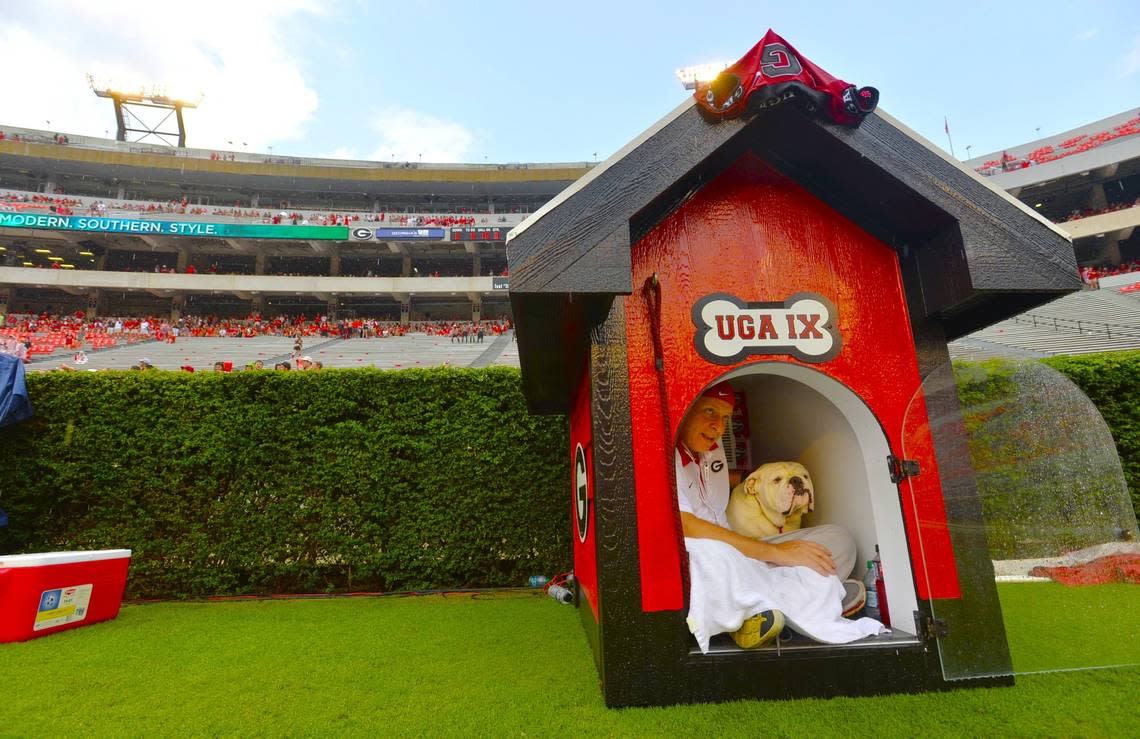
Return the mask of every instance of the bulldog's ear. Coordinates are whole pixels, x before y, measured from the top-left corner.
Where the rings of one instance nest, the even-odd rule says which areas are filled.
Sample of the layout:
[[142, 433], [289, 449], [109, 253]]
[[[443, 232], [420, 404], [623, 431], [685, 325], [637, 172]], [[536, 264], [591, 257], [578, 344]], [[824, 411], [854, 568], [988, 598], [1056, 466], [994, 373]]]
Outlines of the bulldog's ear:
[[759, 481], [754, 477], [751, 476], [745, 479], [745, 490], [748, 495], [756, 496], [760, 494], [758, 489]]

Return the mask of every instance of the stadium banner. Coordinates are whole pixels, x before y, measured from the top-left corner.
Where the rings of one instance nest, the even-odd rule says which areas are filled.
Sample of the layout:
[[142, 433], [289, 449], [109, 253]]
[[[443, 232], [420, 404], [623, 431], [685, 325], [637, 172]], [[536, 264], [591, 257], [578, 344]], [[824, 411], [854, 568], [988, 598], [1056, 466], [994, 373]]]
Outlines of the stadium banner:
[[348, 240], [348, 228], [341, 226], [311, 226], [229, 223], [217, 223], [122, 219], [90, 216], [72, 216], [37, 214], [9, 213], [0, 212], [0, 227], [71, 231], [200, 237], [211, 238], [293, 239], [302, 240]]
[[446, 239], [446, 232], [444, 228], [437, 227], [427, 228], [408, 227], [400, 228], [379, 228], [355, 227], [351, 229], [350, 241], [402, 241], [431, 240], [440, 241]]
[[492, 290], [509, 290], [509, 277], [501, 276], [495, 276], [492, 281]]
[[508, 227], [465, 227], [461, 228], [452, 228], [450, 232], [450, 241], [454, 242], [459, 241], [483, 241], [500, 242], [505, 241], [507, 232], [511, 229]]

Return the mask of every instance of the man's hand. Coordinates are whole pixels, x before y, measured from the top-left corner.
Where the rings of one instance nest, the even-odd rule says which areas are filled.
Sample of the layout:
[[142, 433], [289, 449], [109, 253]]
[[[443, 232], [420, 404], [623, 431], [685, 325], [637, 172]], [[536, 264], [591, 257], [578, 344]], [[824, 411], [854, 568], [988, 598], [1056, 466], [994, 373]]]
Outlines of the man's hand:
[[768, 545], [776, 552], [775, 556], [770, 555], [767, 559], [775, 564], [788, 566], [797, 565], [806, 566], [825, 576], [837, 575], [837, 570], [830, 552], [827, 548], [816, 542], [804, 540], [795, 540]]
[[779, 543], [771, 543], [743, 536], [731, 530], [701, 519], [691, 513], [681, 512], [681, 519], [684, 533], [686, 537], [715, 539], [730, 544], [748, 557], [782, 566], [806, 566], [825, 576], [838, 575], [830, 550], [818, 543], [805, 540], [795, 540]]

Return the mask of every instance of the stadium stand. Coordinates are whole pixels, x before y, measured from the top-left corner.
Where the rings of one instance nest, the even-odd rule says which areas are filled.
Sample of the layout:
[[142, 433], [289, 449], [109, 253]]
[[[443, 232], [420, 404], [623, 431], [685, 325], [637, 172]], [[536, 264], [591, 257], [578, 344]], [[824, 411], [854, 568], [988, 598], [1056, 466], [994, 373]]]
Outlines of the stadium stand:
[[291, 158], [139, 145], [60, 133], [0, 126], [0, 312], [177, 319], [182, 316], [323, 315], [333, 318], [375, 318], [408, 324], [419, 321], [482, 321], [509, 317], [505, 248], [506, 232], [589, 169], [587, 164], [442, 165]]
[[1056, 144], [1049, 143], [1039, 146], [1020, 156], [1003, 151], [1001, 156], [996, 159], [988, 160], [975, 167], [976, 171], [986, 176], [1043, 164], [1067, 157], [1083, 153], [1115, 140], [1140, 134], [1140, 113], [1129, 118], [1122, 123], [1091, 133], [1081, 133], [1071, 136]]
[[1008, 320], [1000, 322], [950, 343], [951, 358], [976, 360], [996, 357], [1017, 358], [1041, 357], [1062, 354], [1081, 354], [1108, 351], [1140, 349], [1140, 293], [1122, 293], [1118, 289], [1086, 290], [1066, 296]]
[[[1130, 273], [1140, 256], [1140, 173], [1140, 111], [1133, 109], [1087, 125], [970, 160], [967, 164], [1043, 216], [1062, 226], [1072, 237], [1079, 265], [1083, 268], [1087, 283], [1097, 285], [1099, 277]], [[1109, 284], [1120, 284], [1120, 280], [1110, 280]]]
[[[291, 361], [313, 352], [315, 361], [326, 361], [327, 366], [351, 366], [374, 354], [369, 364], [390, 365], [402, 362], [408, 366], [439, 364], [467, 366], [479, 358], [483, 366], [496, 360], [512, 336], [510, 320], [402, 323], [361, 319], [330, 320], [324, 317], [247, 317], [243, 319], [184, 317], [175, 322], [144, 318], [110, 318], [89, 320], [80, 316], [8, 315], [0, 332], [0, 350], [26, 358], [30, 369], [55, 369], [64, 365], [82, 369], [129, 368], [145, 356], [155, 368], [172, 369], [209, 366], [218, 361], [229, 361], [239, 368], [255, 361]], [[493, 344], [497, 349], [493, 356], [485, 354]], [[336, 351], [322, 349], [336, 343]], [[422, 356], [413, 356], [420, 349]]]
[[1140, 111], [1130, 110], [1073, 130], [1019, 145], [969, 161], [968, 165], [1045, 217], [1059, 224], [1072, 237], [1082, 278], [1089, 288], [952, 342], [951, 355], [956, 358], [1031, 357], [1140, 348], [1140, 293], [1135, 286], [1140, 280], [1140, 182]]
[[[323, 350], [332, 363], [415, 363], [397, 344], [425, 353], [418, 361], [469, 365], [485, 355], [481, 344], [457, 344], [441, 326], [483, 326], [487, 338], [503, 339], [490, 328], [510, 325], [504, 240], [507, 231], [589, 170], [589, 164], [433, 164], [331, 160], [143, 145], [0, 125], [0, 313], [83, 317], [35, 329], [12, 319], [0, 332], [0, 342], [32, 349], [29, 368], [50, 368], [84, 351], [88, 368], [129, 365], [146, 351], [161, 366], [201, 365], [219, 355], [241, 368], [255, 355], [274, 360], [295, 332], [313, 340], [335, 342]], [[1027, 356], [1133, 347], [1140, 323], [1135, 306], [1140, 294], [1140, 124], [1140, 111], [1130, 110], [1083, 127], [988, 154], [966, 164], [1071, 234], [1087, 290], [952, 343], [954, 356]], [[339, 338], [356, 322], [389, 329], [386, 338]], [[509, 338], [487, 362], [518, 362]], [[74, 226], [80, 218], [113, 224], [99, 231]], [[177, 344], [158, 343], [155, 332], [169, 333], [180, 325]], [[27, 221], [36, 227], [16, 227], [13, 217], [59, 219]], [[261, 327], [250, 316], [275, 316]], [[151, 326], [146, 334], [134, 329], [145, 319]]]
[[393, 226], [414, 226], [516, 225], [521, 219], [517, 206], [511, 214], [482, 215], [418, 213], [355, 212], [339, 213], [310, 209], [290, 210], [287, 202], [281, 204], [281, 208], [264, 210], [238, 205], [231, 207], [206, 207], [193, 203], [187, 198], [163, 202], [141, 200], [108, 202], [100, 198], [80, 196], [69, 196], [58, 187], [52, 195], [24, 191], [0, 189], [0, 208], [9, 212], [79, 215], [132, 218], [161, 217], [166, 215], [201, 216], [203, 221], [214, 221], [219, 217], [237, 222], [283, 225], [325, 225], [382, 224]]

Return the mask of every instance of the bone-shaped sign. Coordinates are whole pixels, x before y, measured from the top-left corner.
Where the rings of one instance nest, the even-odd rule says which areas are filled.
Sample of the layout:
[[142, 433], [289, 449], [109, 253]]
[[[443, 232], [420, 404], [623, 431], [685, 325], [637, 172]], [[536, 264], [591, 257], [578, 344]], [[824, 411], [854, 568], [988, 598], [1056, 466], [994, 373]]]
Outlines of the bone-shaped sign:
[[692, 307], [692, 318], [696, 328], [695, 345], [698, 352], [704, 359], [717, 364], [732, 364], [751, 354], [787, 354], [809, 363], [825, 362], [837, 356], [842, 346], [841, 334], [836, 326], [837, 312], [833, 303], [821, 295], [803, 292], [792, 295], [782, 302], [746, 302], [732, 295], [720, 293], [705, 296]]

